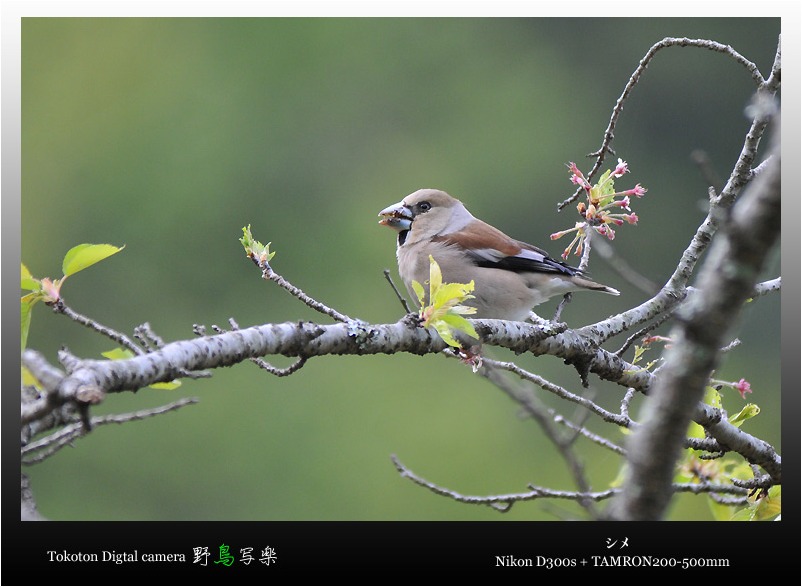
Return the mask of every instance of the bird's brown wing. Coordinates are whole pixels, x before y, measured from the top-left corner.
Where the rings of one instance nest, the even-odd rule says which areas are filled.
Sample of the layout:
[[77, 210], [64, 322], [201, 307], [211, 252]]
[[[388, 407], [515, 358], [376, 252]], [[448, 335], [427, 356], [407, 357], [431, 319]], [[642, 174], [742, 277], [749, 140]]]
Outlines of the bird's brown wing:
[[437, 236], [433, 240], [462, 248], [473, 259], [477, 266], [495, 268], [518, 272], [534, 272], [560, 274], [570, 276], [580, 274], [577, 269], [550, 257], [547, 252], [533, 245], [513, 239], [497, 229], [481, 221], [477, 221], [470, 226], [470, 230], [465, 230], [445, 235]]

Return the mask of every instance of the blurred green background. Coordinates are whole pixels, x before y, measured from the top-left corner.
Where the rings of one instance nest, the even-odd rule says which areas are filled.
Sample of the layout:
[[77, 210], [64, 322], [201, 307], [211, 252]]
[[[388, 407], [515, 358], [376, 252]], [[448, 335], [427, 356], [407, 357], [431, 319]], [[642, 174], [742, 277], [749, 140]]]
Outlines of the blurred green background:
[[[402, 310], [381, 272], [395, 266], [393, 233], [377, 224], [377, 211], [421, 187], [439, 187], [462, 199], [474, 214], [557, 255], [569, 241], [548, 242], [549, 233], [574, 225], [573, 207], [558, 215], [555, 205], [573, 192], [564, 163], [574, 161], [589, 170], [586, 154], [598, 148], [615, 102], [647, 48], [667, 35], [708, 38], [731, 45], [767, 74], [776, 51], [780, 19], [181, 19], [25, 18], [22, 27], [22, 258], [35, 276], [59, 277], [62, 255], [82, 242], [126, 244], [124, 252], [70, 279], [63, 292], [71, 307], [125, 333], [147, 320], [166, 341], [193, 337], [192, 324], [224, 324], [233, 316], [241, 326], [299, 320], [326, 321], [273, 284], [263, 282], [238, 243], [242, 227], [251, 223], [255, 238], [274, 243], [274, 269], [315, 298], [349, 315], [380, 324], [398, 320]], [[391, 453], [423, 477], [461, 493], [478, 495], [527, 491], [527, 484], [573, 490], [571, 478], [552, 445], [509, 398], [467, 368], [441, 356], [396, 356], [314, 358], [293, 377], [278, 379], [246, 363], [172, 390], [114, 394], [95, 413], [115, 413], [161, 405], [181, 396], [198, 396], [201, 403], [167, 415], [121, 426], [104, 426], [41, 465], [27, 468], [42, 514], [63, 520], [553, 520], [582, 515], [571, 503], [542, 501], [519, 504], [506, 514], [441, 498], [399, 477], [390, 460]], [[705, 213], [707, 186], [690, 153], [703, 149], [722, 179], [730, 173], [749, 123], [743, 114], [754, 89], [747, 71], [726, 56], [698, 49], [673, 48], [658, 54], [628, 101], [617, 126], [614, 146], [633, 171], [619, 185], [626, 188], [640, 181], [650, 192], [634, 206], [640, 225], [622, 228], [613, 244], [622, 258], [661, 285]], [[739, 348], [729, 354], [718, 375], [725, 380], [749, 379], [762, 414], [744, 427], [780, 449], [779, 296], [773, 294], [747, 307]], [[61, 344], [80, 356], [95, 357], [115, 345], [37, 305], [29, 343], [53, 360]], [[575, 327], [603, 318], [645, 300], [646, 295], [621, 280], [599, 257], [590, 262], [594, 277], [623, 291], [621, 298], [578, 294], [562, 318]], [[552, 357], [519, 357], [521, 365], [617, 411], [623, 389], [594, 380], [583, 392], [574, 371]], [[604, 489], [618, 473], [619, 458], [581, 439], [576, 445], [595, 489]], [[706, 497], [682, 496], [670, 509], [672, 519], [709, 519]], [[622, 443], [620, 432], [590, 416], [585, 425]], [[577, 410], [538, 392], [545, 402], [570, 418]], [[736, 412], [744, 402], [730, 391], [724, 405]], [[765, 278], [780, 274], [778, 253]], [[551, 316], [557, 302], [539, 308], [542, 316]]]

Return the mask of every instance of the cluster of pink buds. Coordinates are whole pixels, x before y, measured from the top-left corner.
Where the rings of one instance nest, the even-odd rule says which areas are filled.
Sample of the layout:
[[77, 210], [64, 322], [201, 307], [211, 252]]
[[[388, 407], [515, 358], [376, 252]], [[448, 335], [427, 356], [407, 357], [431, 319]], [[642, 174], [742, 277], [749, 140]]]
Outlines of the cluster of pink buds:
[[577, 209], [583, 221], [577, 222], [573, 228], [551, 234], [550, 239], [555, 240], [569, 233], [576, 232], [573, 240], [561, 255], [565, 260], [573, 249], [580, 256], [588, 230], [592, 229], [611, 240], [615, 238], [614, 226], [637, 223], [638, 217], [630, 208], [630, 196], [641, 197], [648, 191], [638, 183], [634, 188], [616, 193], [614, 186], [614, 181], [630, 171], [626, 162], [619, 159], [615, 169], [606, 171], [595, 185], [591, 185], [573, 161], [568, 164], [571, 182], [585, 190], [586, 200], [577, 204]]

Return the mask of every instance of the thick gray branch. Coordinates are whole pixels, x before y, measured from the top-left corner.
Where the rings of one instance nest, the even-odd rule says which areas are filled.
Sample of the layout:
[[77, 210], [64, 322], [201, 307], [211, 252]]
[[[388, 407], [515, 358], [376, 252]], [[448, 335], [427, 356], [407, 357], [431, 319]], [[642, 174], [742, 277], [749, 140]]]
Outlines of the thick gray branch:
[[[233, 365], [247, 359], [269, 355], [279, 355], [309, 358], [324, 355], [366, 355], [405, 352], [422, 355], [442, 351], [446, 346], [437, 334], [420, 328], [406, 318], [394, 324], [370, 325], [354, 321], [346, 323], [323, 325], [302, 322], [261, 325], [191, 340], [177, 341], [149, 353], [129, 359], [111, 361], [70, 358], [68, 373], [60, 379], [50, 376], [47, 395], [22, 406], [21, 417], [23, 425], [41, 417], [57, 406], [70, 402], [87, 403], [87, 397], [95, 401], [104, 393], [138, 389], [157, 382], [171, 381], [185, 372]], [[643, 391], [649, 386], [651, 376], [611, 353], [597, 347], [578, 334], [568, 331], [564, 332], [524, 323], [495, 320], [475, 321], [476, 328], [485, 343], [537, 355], [550, 354], [602, 377]], [[33, 373], [44, 372], [41, 356], [34, 351], [26, 350], [22, 361]]]
[[[83, 360], [72, 357], [67, 375], [51, 367], [37, 351], [25, 350], [22, 361], [40, 381], [46, 381], [44, 394], [22, 404], [20, 421], [42, 431], [56, 425], [47, 418], [61, 406], [67, 407], [97, 401], [106, 393], [133, 390], [161, 381], [170, 381], [183, 372], [232, 365], [254, 357], [269, 355], [311, 357], [332, 354], [372, 355], [405, 352], [422, 355], [441, 352], [446, 346], [438, 335], [418, 327], [415, 320], [405, 318], [395, 324], [369, 325], [359, 322], [322, 325], [307, 323], [267, 324], [189, 340], [173, 342], [147, 354], [124, 360]], [[548, 326], [496, 320], [476, 320], [474, 324], [486, 345], [501, 346], [520, 353], [549, 354], [559, 357], [580, 369], [637, 391], [648, 392], [655, 378], [653, 374], [623, 360], [613, 353], [600, 348], [574, 331], [561, 331]], [[711, 431], [721, 444], [768, 469], [779, 460], [772, 448], [764, 451], [759, 440], [738, 430], [723, 419]], [[711, 423], [716, 416], [705, 411], [700, 402], [697, 411], [699, 424]], [[605, 419], [616, 420], [616, 414], [599, 414]], [[583, 398], [576, 396], [573, 400], [585, 405]]]
[[[671, 478], [688, 423], [698, 413], [700, 401], [711, 371], [716, 367], [722, 347], [746, 300], [752, 294], [760, 271], [780, 233], [780, 153], [777, 147], [769, 164], [733, 208], [731, 217], [712, 247], [708, 258], [700, 271], [698, 290], [677, 313], [678, 322], [670, 336], [676, 341], [666, 352], [664, 365], [652, 388], [641, 427], [633, 434], [628, 445], [630, 465], [622, 494], [611, 505], [611, 516], [616, 519], [633, 520], [651, 520], [661, 518], [671, 496]], [[779, 475], [779, 457], [772, 461], [762, 464], [770, 475]], [[716, 438], [725, 446], [736, 440], [729, 427], [725, 438]], [[762, 447], [755, 447], [756, 452], [761, 452]]]

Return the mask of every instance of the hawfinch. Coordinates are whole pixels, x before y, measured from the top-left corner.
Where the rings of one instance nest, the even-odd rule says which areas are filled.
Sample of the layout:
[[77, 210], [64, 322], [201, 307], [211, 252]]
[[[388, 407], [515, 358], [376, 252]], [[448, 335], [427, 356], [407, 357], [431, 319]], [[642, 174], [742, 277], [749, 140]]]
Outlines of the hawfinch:
[[430, 267], [429, 254], [439, 264], [444, 282], [463, 283], [474, 281], [474, 298], [464, 302], [478, 309], [471, 317], [516, 320], [527, 320], [531, 308], [555, 296], [578, 290], [593, 290], [619, 296], [619, 291], [584, 278], [578, 269], [553, 259], [542, 249], [511, 238], [499, 230], [474, 217], [461, 202], [442, 191], [434, 189], [421, 189], [407, 196], [400, 202], [382, 210], [380, 224], [398, 230], [397, 257], [400, 276], [410, 291], [413, 279], [423, 285], [428, 280]]

